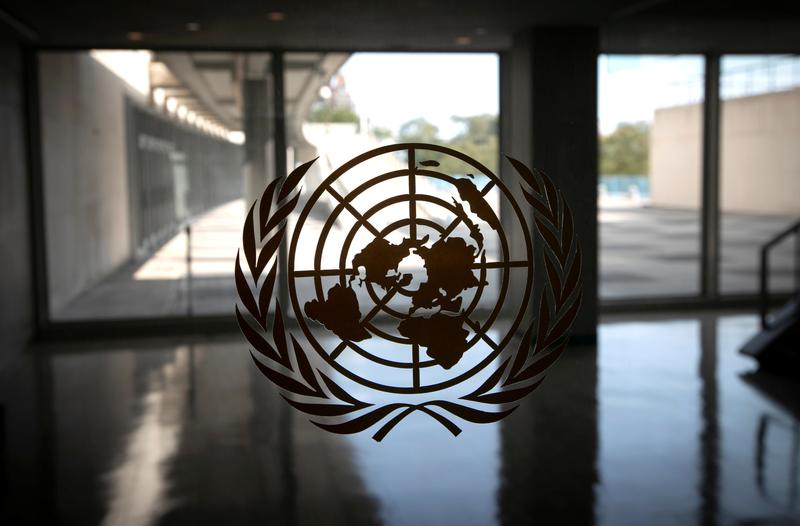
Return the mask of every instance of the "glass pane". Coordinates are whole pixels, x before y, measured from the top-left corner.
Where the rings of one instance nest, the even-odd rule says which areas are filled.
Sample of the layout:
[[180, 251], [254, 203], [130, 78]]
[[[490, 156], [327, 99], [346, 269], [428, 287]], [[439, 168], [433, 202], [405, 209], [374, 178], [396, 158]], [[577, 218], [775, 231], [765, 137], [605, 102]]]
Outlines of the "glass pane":
[[[457, 185], [484, 192], [482, 198], [497, 219], [501, 212], [500, 193], [491, 176], [498, 164], [498, 58], [496, 54], [312, 53], [287, 53], [286, 58], [285, 98], [289, 169], [319, 157], [306, 178], [303, 200], [291, 219], [293, 238], [288, 250], [290, 268], [296, 271], [289, 293], [296, 318], [309, 318], [308, 331], [321, 330], [320, 344], [334, 360], [360, 375], [362, 370], [393, 385], [408, 385], [412, 379], [409, 367], [395, 366], [401, 360], [415, 371], [414, 385], [429, 385], [471, 367], [487, 354], [483, 351], [466, 353], [458, 363], [435, 368], [434, 354], [416, 348], [408, 332], [413, 324], [440, 315], [456, 321], [469, 333], [468, 340], [482, 338], [475, 327], [489, 327], [500, 314], [501, 274], [526, 270], [501, 268], [502, 249], [496, 229], [478, 219]], [[322, 327], [330, 309], [344, 294], [357, 298], [359, 332], [354, 339], [364, 351], [345, 349], [352, 346]], [[451, 249], [465, 260], [464, 287], [444, 288], [435, 263], [439, 253]], [[337, 169], [356, 156], [383, 146], [412, 142], [437, 144], [465, 153], [478, 162], [471, 164], [438, 150], [402, 148], [375, 154], [339, 173]], [[485, 276], [475, 265], [486, 265]]]
[[662, 56], [604, 55], [599, 58], [599, 147], [600, 299], [693, 295], [699, 293], [699, 271], [703, 81], [704, 60], [699, 56]]
[[236, 300], [232, 273], [244, 214], [245, 192], [252, 186], [263, 187], [268, 164], [253, 157], [245, 144], [246, 112], [263, 122], [269, 121], [270, 57], [265, 54], [99, 50], [84, 52], [49, 52], [39, 54], [41, 116], [50, 306], [54, 320], [179, 316], [230, 313]]
[[[311, 53], [287, 53], [286, 57], [285, 90], [288, 148], [287, 157], [290, 170], [306, 161], [319, 157], [307, 176], [308, 187], [315, 187], [340, 166], [355, 156], [380, 146], [402, 142], [426, 142], [452, 147], [471, 156], [496, 173], [499, 153], [497, 128], [498, 99], [498, 59], [495, 54]], [[359, 174], [341, 180], [334, 186], [340, 195], [346, 195], [370, 177], [407, 167], [407, 152], [397, 152], [362, 164]], [[419, 177], [417, 191], [449, 203], [459, 195], [448, 184], [436, 179]], [[471, 167], [452, 159], [439, 159], [441, 170], [457, 177], [470, 177], [476, 186], [485, 189], [488, 178]], [[340, 203], [329, 193], [322, 193], [320, 207], [302, 228], [322, 230], [327, 215]], [[341, 246], [356, 221], [351, 213], [338, 215], [330, 234], [335, 240], [331, 245]], [[383, 187], [364, 193], [353, 202], [356, 208], [368, 209], [367, 203], [387, 192], [391, 194], [407, 182], [398, 178]], [[379, 230], [408, 216], [408, 206], [398, 204], [383, 213], [376, 214], [373, 221]], [[432, 221], [445, 221], [450, 213], [429, 202], [417, 202], [418, 217]], [[500, 248], [496, 237], [487, 236], [483, 243], [487, 261], [500, 258]], [[496, 280], [489, 279], [491, 286], [483, 292], [480, 305], [491, 306], [497, 296]], [[424, 272], [421, 259], [411, 258], [402, 267], [416, 276]], [[499, 217], [499, 190], [488, 189], [485, 198]], [[354, 254], [370, 239], [367, 232], [359, 231], [352, 242]], [[398, 243], [410, 234], [407, 226], [394, 230], [389, 237]], [[469, 225], [458, 224], [453, 236], [470, 236]], [[323, 260], [338, 267], [338, 255], [324, 253]], [[432, 242], [436, 234], [420, 228], [420, 239], [427, 233]]]
[[[726, 293], [752, 293], [758, 290], [759, 248], [766, 242], [800, 217], [800, 103], [800, 57], [793, 55], [761, 55], [757, 56], [727, 56], [722, 58], [721, 87], [722, 96], [720, 169], [721, 187], [721, 292]], [[790, 237], [770, 252], [769, 286], [775, 291], [788, 291], [792, 288], [794, 244]]]

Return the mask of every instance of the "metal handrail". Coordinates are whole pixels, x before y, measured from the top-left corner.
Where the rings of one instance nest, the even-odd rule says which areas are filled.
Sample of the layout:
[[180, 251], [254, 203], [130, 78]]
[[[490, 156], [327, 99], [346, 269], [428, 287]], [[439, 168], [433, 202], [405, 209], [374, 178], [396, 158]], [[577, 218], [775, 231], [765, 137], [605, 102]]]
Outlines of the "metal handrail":
[[[800, 233], [800, 219], [777, 234], [769, 241], [763, 245], [760, 250], [760, 267], [759, 271], [760, 287], [760, 316], [762, 329], [767, 329], [771, 328], [768, 316], [770, 301], [770, 296], [768, 280], [769, 262], [769, 251], [790, 235]], [[800, 294], [800, 238], [796, 239], [795, 256], [795, 272], [794, 295]]]

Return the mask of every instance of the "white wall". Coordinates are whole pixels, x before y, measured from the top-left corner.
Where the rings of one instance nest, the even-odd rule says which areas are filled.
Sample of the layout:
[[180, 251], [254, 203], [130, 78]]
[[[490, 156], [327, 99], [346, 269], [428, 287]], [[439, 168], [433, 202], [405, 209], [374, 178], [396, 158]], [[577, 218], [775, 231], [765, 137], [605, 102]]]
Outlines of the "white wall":
[[761, 214], [800, 215], [800, 88], [789, 91], [741, 98], [724, 102], [722, 108], [721, 133], [721, 205], [723, 210]]
[[52, 53], [41, 53], [39, 67], [41, 98], [42, 148], [46, 216], [49, 288], [51, 309], [55, 314], [80, 292], [98, 281], [127, 260], [130, 254], [130, 235], [124, 100], [126, 96], [142, 99], [142, 95], [132, 89], [87, 53]]
[[702, 105], [690, 105], [656, 110], [654, 121], [650, 135], [650, 189], [652, 206], [675, 208], [689, 208], [696, 209], [700, 206], [702, 162]]
[[[764, 215], [800, 215], [800, 89], [793, 90], [739, 98], [723, 101], [721, 111], [721, 149], [720, 153], [721, 209], [726, 212], [745, 213]], [[656, 110], [651, 136], [651, 194], [653, 206], [696, 208], [700, 202], [700, 171], [701, 167], [702, 107], [697, 105]]]

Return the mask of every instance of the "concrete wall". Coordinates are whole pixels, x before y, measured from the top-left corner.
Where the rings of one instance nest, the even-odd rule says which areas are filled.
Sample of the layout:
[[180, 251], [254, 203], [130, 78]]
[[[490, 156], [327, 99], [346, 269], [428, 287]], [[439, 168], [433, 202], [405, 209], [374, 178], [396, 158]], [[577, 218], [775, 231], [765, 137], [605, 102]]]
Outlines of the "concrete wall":
[[689, 105], [679, 107], [657, 110], [650, 135], [650, 188], [652, 205], [673, 208], [684, 208], [699, 209], [701, 202], [702, 160], [702, 105]]
[[[721, 183], [721, 209], [726, 212], [785, 215], [800, 215], [800, 105], [800, 89], [726, 100], [722, 102], [720, 167]], [[700, 156], [702, 129], [700, 104], [657, 110], [651, 135], [651, 192], [653, 206], [696, 208], [700, 202]]]
[[39, 62], [43, 169], [45, 198], [50, 306], [52, 312], [56, 312], [83, 290], [126, 261], [130, 254], [129, 201], [128, 192], [124, 97], [142, 97], [87, 53], [51, 53], [41, 53]]
[[725, 101], [722, 106], [721, 135], [721, 208], [726, 211], [766, 214], [795, 215], [800, 214], [800, 88], [794, 90]]
[[19, 47], [0, 33], [0, 251], [3, 269], [0, 273], [0, 369], [21, 350], [33, 331], [33, 286], [28, 198], [28, 180], [26, 163], [22, 60]]

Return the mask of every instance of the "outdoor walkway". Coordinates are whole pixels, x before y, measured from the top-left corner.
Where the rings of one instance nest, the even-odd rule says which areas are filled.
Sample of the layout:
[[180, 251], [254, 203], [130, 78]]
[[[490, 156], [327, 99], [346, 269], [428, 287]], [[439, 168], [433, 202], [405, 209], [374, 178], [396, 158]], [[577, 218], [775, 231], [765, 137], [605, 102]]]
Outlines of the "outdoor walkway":
[[[184, 316], [188, 314], [226, 314], [232, 312], [236, 297], [233, 275], [234, 262], [241, 238], [241, 226], [245, 218], [244, 200], [235, 200], [213, 209], [196, 220], [192, 225], [190, 246], [184, 231], [178, 233], [145, 261], [132, 262], [119, 269], [97, 285], [80, 295], [61, 311], [54, 313], [56, 320], [139, 318], [144, 317]], [[188, 279], [187, 248], [191, 250], [191, 279]]]
[[[621, 208], [602, 208], [600, 212], [600, 294], [602, 299], [655, 296], [683, 296], [697, 294], [699, 289], [700, 255], [700, 219], [698, 211], [661, 209], [647, 207]], [[721, 264], [720, 285], [722, 293], [752, 293], [758, 290], [759, 247], [792, 222], [792, 218], [757, 216], [737, 214], [722, 214]], [[788, 290], [792, 285], [792, 260], [794, 248], [790, 242], [778, 247], [774, 253], [771, 268], [771, 286], [775, 290]]]
[[[77, 298], [55, 316], [57, 320], [110, 319], [217, 314], [230, 314], [237, 299], [233, 277], [234, 261], [240, 242], [245, 211], [243, 200], [236, 200], [211, 210], [193, 224], [191, 239], [191, 280], [187, 279], [186, 236], [184, 232], [179, 233], [147, 260], [128, 264]], [[600, 291], [602, 299], [656, 296], [676, 296], [697, 294], [699, 286], [699, 220], [697, 212], [642, 208], [602, 208], [600, 215]], [[722, 219], [722, 257], [721, 288], [724, 293], [756, 292], [757, 288], [759, 246], [792, 221], [788, 218], [726, 215]], [[792, 260], [794, 247], [788, 243], [775, 252], [771, 276], [773, 290], [787, 290], [792, 284]], [[495, 291], [488, 291], [484, 301], [489, 304]]]

